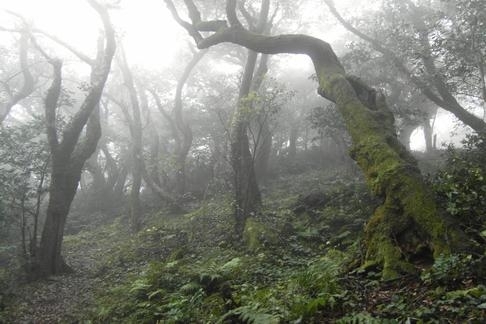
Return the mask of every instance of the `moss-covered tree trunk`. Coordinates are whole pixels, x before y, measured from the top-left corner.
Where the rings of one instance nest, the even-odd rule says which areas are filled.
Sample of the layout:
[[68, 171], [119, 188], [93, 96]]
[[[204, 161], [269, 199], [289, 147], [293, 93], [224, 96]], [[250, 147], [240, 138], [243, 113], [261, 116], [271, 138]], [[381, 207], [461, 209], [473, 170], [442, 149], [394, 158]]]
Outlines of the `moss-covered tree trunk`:
[[352, 140], [352, 149], [351, 154], [362, 170], [369, 186], [375, 194], [383, 199], [383, 203], [378, 207], [366, 226], [365, 231], [366, 254], [364, 265], [376, 264], [383, 266], [383, 278], [392, 278], [403, 272], [410, 272], [412, 268], [409, 258], [424, 248], [430, 250], [434, 256], [448, 253], [460, 245], [459, 232], [454, 228], [450, 227], [440, 215], [431, 191], [424, 182], [415, 160], [399, 141], [396, 135], [393, 116], [386, 103], [384, 97], [358, 79], [347, 75], [330, 45], [322, 40], [305, 35], [290, 35], [266, 36], [253, 33], [245, 29], [240, 23], [236, 14], [236, 0], [226, 0], [226, 10], [229, 27], [223, 28], [220, 23], [211, 36], [203, 38], [195, 24], [183, 23], [171, 1], [165, 0], [177, 21], [191, 33], [200, 48], [206, 48], [225, 42], [238, 44], [254, 51], [268, 54], [291, 53], [308, 55], [313, 62], [319, 85], [319, 94], [335, 103], [342, 115]]

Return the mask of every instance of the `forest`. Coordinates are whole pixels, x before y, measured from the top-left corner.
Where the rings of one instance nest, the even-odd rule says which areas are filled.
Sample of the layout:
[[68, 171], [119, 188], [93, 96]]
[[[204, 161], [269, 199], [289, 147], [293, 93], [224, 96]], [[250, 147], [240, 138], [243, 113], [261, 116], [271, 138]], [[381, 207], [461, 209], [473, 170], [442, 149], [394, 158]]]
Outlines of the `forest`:
[[486, 0], [145, 0], [1, 0], [0, 13], [0, 323], [272, 323], [486, 323]]

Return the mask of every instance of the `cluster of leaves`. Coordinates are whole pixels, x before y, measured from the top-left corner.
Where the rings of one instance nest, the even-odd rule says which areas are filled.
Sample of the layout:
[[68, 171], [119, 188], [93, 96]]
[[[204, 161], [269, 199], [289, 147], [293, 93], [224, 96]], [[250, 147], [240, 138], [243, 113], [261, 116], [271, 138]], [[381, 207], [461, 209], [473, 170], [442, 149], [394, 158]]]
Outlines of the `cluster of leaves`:
[[484, 229], [486, 222], [486, 200], [482, 199], [486, 194], [486, 139], [484, 136], [470, 135], [463, 141], [464, 147], [461, 149], [454, 148], [452, 145], [447, 148], [446, 155], [446, 166], [436, 175], [435, 182], [435, 189], [439, 197], [449, 214], [457, 218], [464, 227], [469, 230], [473, 230]]
[[[447, 79], [452, 80], [453, 85], [458, 93], [469, 93], [480, 98], [482, 77], [480, 70], [486, 56], [485, 45], [486, 47], [486, 6], [483, 0], [461, 0], [455, 1], [445, 0], [443, 5], [443, 9], [435, 26], [438, 30], [431, 36], [433, 49], [442, 59], [446, 68], [446, 73]], [[462, 79], [464, 82], [457, 82]]]
[[334, 141], [338, 142], [344, 139], [348, 144], [350, 140], [345, 127], [344, 121], [341, 115], [334, 104], [325, 106], [321, 106], [313, 108], [307, 118], [310, 122], [312, 127], [318, 130], [318, 133], [322, 136], [326, 136], [331, 137]]
[[[47, 163], [49, 160], [49, 152], [47, 146], [47, 142], [43, 132], [42, 120], [35, 118], [24, 124], [15, 127], [3, 125], [0, 129], [0, 181], [2, 185], [0, 188], [0, 231], [10, 229], [15, 212], [23, 204], [24, 208], [28, 208], [32, 209], [35, 204], [35, 199], [39, 193], [38, 188], [41, 177], [47, 177], [48, 170]], [[44, 189], [48, 179], [44, 179], [44, 187], [40, 190]]]
[[484, 276], [484, 262], [483, 258], [473, 258], [473, 256], [469, 254], [453, 254], [448, 256], [439, 256], [435, 261], [433, 266], [422, 273], [421, 278], [424, 283], [429, 284], [441, 285], [447, 287], [456, 288], [460, 286], [461, 282], [469, 280], [471, 278]]

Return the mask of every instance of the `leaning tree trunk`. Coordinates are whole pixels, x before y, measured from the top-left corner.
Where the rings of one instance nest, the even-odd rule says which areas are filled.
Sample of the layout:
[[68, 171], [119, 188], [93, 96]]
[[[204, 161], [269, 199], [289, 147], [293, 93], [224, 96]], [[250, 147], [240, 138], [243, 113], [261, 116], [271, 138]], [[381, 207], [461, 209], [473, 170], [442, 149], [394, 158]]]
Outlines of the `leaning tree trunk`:
[[[229, 27], [216, 20], [212, 35], [205, 38], [200, 34], [195, 19], [192, 24], [182, 21], [171, 1], [165, 0], [175, 18], [193, 37], [200, 48], [207, 48], [225, 42], [238, 44], [254, 51], [268, 54], [291, 53], [308, 55], [312, 60], [316, 73], [319, 86], [318, 93], [336, 103], [352, 140], [352, 155], [364, 173], [367, 183], [374, 193], [383, 199], [383, 203], [378, 207], [365, 227], [365, 240], [366, 250], [364, 266], [375, 264], [383, 266], [382, 278], [394, 278], [402, 272], [409, 272], [413, 270], [408, 257], [427, 247], [435, 256], [450, 253], [451, 249], [458, 248], [461, 243], [459, 230], [448, 225], [439, 213], [433, 195], [423, 180], [415, 160], [398, 140], [395, 132], [393, 116], [387, 105], [383, 96], [367, 86], [358, 79], [347, 75], [330, 45], [322, 40], [305, 35], [292, 35], [264, 36], [250, 32], [241, 25], [236, 14], [236, 0], [227, 0], [226, 10]], [[188, 7], [192, 12], [195, 8]]]
[[[114, 31], [106, 8], [93, 0], [87, 0], [91, 7], [96, 10], [102, 21], [105, 31], [105, 44], [99, 43], [97, 57], [94, 61], [83, 56], [79, 57], [91, 66], [91, 77], [89, 90], [77, 113], [73, 116], [70, 122], [64, 129], [60, 140], [56, 125], [58, 104], [62, 88], [62, 61], [49, 57], [38, 45], [37, 48], [53, 67], [53, 80], [46, 96], [45, 105], [46, 130], [52, 161], [52, 171], [46, 219], [42, 233], [37, 261], [38, 271], [37, 275], [43, 277], [59, 273], [67, 268], [61, 256], [61, 250], [65, 225], [68, 213], [79, 183], [83, 166], [85, 162], [94, 152], [101, 134], [99, 110], [99, 101], [111, 68], [111, 62], [116, 48]], [[84, 129], [86, 129], [84, 138], [80, 139]]]

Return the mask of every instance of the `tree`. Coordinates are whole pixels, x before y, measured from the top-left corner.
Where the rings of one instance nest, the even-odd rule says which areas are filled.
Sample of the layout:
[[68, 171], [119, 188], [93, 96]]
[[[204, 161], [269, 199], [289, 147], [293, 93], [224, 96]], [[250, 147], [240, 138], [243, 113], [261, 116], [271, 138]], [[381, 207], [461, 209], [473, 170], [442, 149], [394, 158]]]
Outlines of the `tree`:
[[[262, 57], [257, 75], [255, 75], [255, 70], [257, 65], [258, 53], [249, 48], [240, 87], [237, 102], [237, 106], [232, 119], [230, 135], [231, 163], [233, 170], [234, 182], [235, 212], [235, 238], [240, 239], [244, 231], [247, 219], [255, 215], [259, 210], [261, 206], [261, 196], [256, 177], [254, 162], [250, 149], [250, 143], [248, 135], [249, 121], [249, 117], [252, 104], [252, 95], [260, 87], [263, 77], [266, 72], [266, 66], [267, 56]], [[262, 33], [266, 30], [269, 10], [269, 0], [263, 0], [261, 6], [260, 15], [256, 24], [251, 24], [251, 18], [246, 18], [249, 24], [251, 29], [258, 33]]]
[[[433, 24], [430, 28], [426, 23], [427, 8], [418, 6], [408, 0], [397, 6], [401, 17], [396, 19], [392, 15], [388, 15], [393, 22], [391, 26], [387, 26], [388, 32], [399, 33], [403, 30], [409, 30], [411, 25], [411, 35], [405, 42], [409, 49], [415, 42], [417, 47], [411, 54], [416, 57], [412, 62], [420, 65], [419, 74], [411, 70], [407, 61], [380, 40], [370, 37], [353, 26], [339, 14], [332, 0], [324, 0], [333, 15], [345, 28], [371, 45], [377, 51], [381, 53], [396, 66], [399, 71], [407, 78], [430, 100], [440, 107], [452, 113], [461, 121], [477, 132], [486, 132], [486, 123], [480, 118], [466, 110], [459, 102], [451, 90], [451, 86], [447, 81], [444, 72], [439, 69], [437, 61], [445, 55], [433, 50], [430, 39], [440, 38], [441, 31], [436, 30]], [[484, 60], [478, 64], [479, 70], [483, 69], [483, 85], [484, 83]], [[382, 24], [390, 24], [387, 20], [379, 19]], [[446, 24], [449, 22], [439, 21], [435, 25]], [[403, 23], [403, 17], [408, 17], [407, 21]], [[403, 25], [398, 25], [396, 21], [401, 21]], [[484, 58], [484, 53], [478, 57]]]
[[[34, 90], [35, 81], [29, 69], [28, 56], [29, 34], [27, 30], [25, 30], [20, 32], [19, 49], [19, 60], [21, 73], [23, 81], [21, 88], [15, 92], [9, 85], [9, 81], [14, 78], [9, 78], [9, 80], [4, 80], [2, 83], [4, 90], [7, 95], [7, 101], [0, 103], [0, 125], [5, 120], [13, 107], [22, 100], [29, 96]], [[8, 30], [0, 27], [0, 30]]]
[[[441, 217], [430, 190], [423, 180], [415, 160], [397, 139], [393, 123], [394, 119], [382, 94], [369, 87], [360, 80], [347, 74], [329, 44], [319, 39], [305, 35], [288, 35], [266, 36], [249, 31], [242, 26], [236, 12], [237, 0], [226, 0], [226, 21], [219, 20], [206, 22], [203, 30], [193, 13], [189, 15], [192, 23], [182, 20], [171, 0], [165, 0], [166, 4], [176, 20], [193, 38], [199, 48], [207, 48], [226, 42], [237, 44], [254, 51], [269, 54], [289, 53], [298, 54], [306, 54], [312, 60], [316, 73], [319, 86], [318, 91], [320, 95], [336, 103], [353, 143], [352, 156], [363, 171], [368, 184], [375, 194], [383, 198], [383, 203], [379, 206], [366, 226], [365, 233], [366, 254], [364, 266], [379, 264], [383, 267], [382, 278], [394, 278], [402, 272], [412, 272], [412, 267], [407, 258], [417, 252], [424, 245], [437, 257], [442, 254], [447, 254], [460, 245], [460, 233]], [[195, 6], [191, 1], [186, 1], [189, 12], [194, 12]], [[200, 31], [212, 31], [211, 35], [204, 37]]]
[[3, 218], [2, 229], [6, 230], [2, 238], [10, 239], [8, 228], [12, 234], [12, 224], [20, 225], [14, 229], [16, 234], [20, 232], [23, 257], [28, 261], [35, 258], [37, 244], [41, 202], [46, 193], [46, 185], [49, 181], [48, 165], [49, 161], [49, 152], [45, 135], [42, 132], [43, 120], [38, 116], [19, 125], [1, 125], [0, 130], [0, 178], [2, 185], [0, 192], [0, 204], [5, 206], [4, 210], [0, 210], [0, 222]]
[[[99, 44], [96, 60], [85, 60], [91, 68], [90, 84], [83, 102], [69, 123], [64, 127], [61, 139], [59, 138], [57, 120], [57, 110], [62, 88], [62, 61], [51, 57], [38, 46], [37, 47], [52, 66], [53, 72], [53, 79], [45, 98], [45, 117], [47, 137], [50, 150], [52, 163], [51, 180], [49, 191], [49, 199], [46, 218], [41, 237], [37, 261], [38, 273], [41, 277], [59, 273], [67, 269], [61, 254], [61, 249], [67, 215], [76, 192], [84, 163], [94, 152], [101, 134], [99, 115], [99, 104], [103, 89], [108, 77], [116, 47], [114, 31], [111, 24], [107, 8], [93, 0], [87, 0], [89, 4], [98, 14], [104, 26], [104, 41]], [[81, 139], [84, 128], [85, 136]]]
[[142, 127], [141, 110], [136, 87], [134, 82], [132, 73], [129, 67], [126, 56], [123, 50], [120, 53], [120, 58], [119, 63], [123, 76], [124, 84], [128, 91], [131, 109], [131, 115], [130, 113], [124, 104], [120, 104], [128, 124], [132, 141], [131, 146], [131, 168], [132, 182], [130, 194], [130, 217], [132, 230], [137, 233], [140, 229], [141, 225], [142, 210], [140, 198], [140, 190], [142, 185], [143, 165], [143, 134]]
[[205, 55], [208, 51], [204, 50], [194, 54], [191, 60], [187, 65], [182, 75], [178, 81], [174, 101], [174, 108], [173, 110], [175, 126], [180, 134], [179, 138], [182, 142], [178, 145], [178, 149], [176, 153], [176, 191], [180, 198], [183, 196], [186, 190], [186, 160], [192, 145], [193, 137], [192, 129], [185, 119], [183, 113], [183, 107], [182, 92], [185, 84], [194, 68]]
[[415, 129], [421, 126], [424, 128], [424, 137], [427, 151], [432, 150], [432, 134], [433, 130], [430, 121], [435, 118], [438, 107], [424, 96], [407, 78], [402, 77], [400, 72], [393, 63], [366, 45], [360, 42], [353, 42], [348, 45], [349, 51], [342, 58], [343, 65], [364, 80], [373, 87], [382, 89], [387, 95], [388, 104], [396, 119], [396, 123], [399, 133], [399, 138], [406, 148], [410, 150], [410, 137]]
[[75, 203], [74, 208], [81, 209], [83, 214], [91, 214], [97, 212], [101, 212], [111, 214], [115, 214], [122, 202], [124, 195], [124, 187], [128, 173], [128, 169], [126, 161], [128, 153], [120, 144], [121, 140], [111, 125], [110, 116], [111, 102], [108, 100], [102, 100], [101, 105], [101, 126], [103, 131], [95, 152], [85, 164], [85, 168], [92, 178], [85, 196], [75, 196], [82, 199], [75, 199]]

